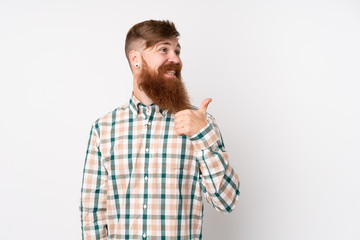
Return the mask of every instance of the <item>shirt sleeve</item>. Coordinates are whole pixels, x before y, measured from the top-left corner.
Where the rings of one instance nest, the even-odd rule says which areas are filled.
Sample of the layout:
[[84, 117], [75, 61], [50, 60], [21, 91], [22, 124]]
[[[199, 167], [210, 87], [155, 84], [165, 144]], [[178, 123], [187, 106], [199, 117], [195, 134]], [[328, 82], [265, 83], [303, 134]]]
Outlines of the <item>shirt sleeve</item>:
[[97, 239], [103, 240], [107, 239], [106, 194], [107, 196], [107, 172], [103, 164], [103, 159], [99, 147], [100, 142], [98, 132], [97, 134], [98, 125], [94, 123], [91, 128], [90, 136], [87, 149], [84, 166], [81, 193], [80, 204], [81, 220], [82, 240], [88, 240]]
[[197, 152], [197, 158], [199, 162], [200, 174], [200, 180], [201, 188], [207, 200], [214, 208], [220, 212], [231, 212], [235, 207], [240, 193], [239, 189], [240, 185], [239, 177], [229, 163], [228, 155], [225, 149], [220, 131], [213, 117], [208, 113], [208, 124], [197, 133], [190, 137], [194, 147]]

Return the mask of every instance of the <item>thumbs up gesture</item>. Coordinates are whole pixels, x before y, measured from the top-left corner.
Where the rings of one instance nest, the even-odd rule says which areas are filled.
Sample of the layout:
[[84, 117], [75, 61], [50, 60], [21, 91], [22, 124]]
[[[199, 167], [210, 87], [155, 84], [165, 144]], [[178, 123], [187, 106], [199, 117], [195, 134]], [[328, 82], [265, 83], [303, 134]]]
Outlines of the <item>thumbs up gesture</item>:
[[208, 124], [208, 122], [206, 116], [207, 107], [212, 100], [211, 98], [206, 98], [202, 103], [199, 109], [197, 110], [191, 110], [189, 109], [180, 111], [175, 114], [175, 122], [174, 120], [176, 133], [181, 136], [185, 135], [189, 137], [193, 136], [196, 133]]

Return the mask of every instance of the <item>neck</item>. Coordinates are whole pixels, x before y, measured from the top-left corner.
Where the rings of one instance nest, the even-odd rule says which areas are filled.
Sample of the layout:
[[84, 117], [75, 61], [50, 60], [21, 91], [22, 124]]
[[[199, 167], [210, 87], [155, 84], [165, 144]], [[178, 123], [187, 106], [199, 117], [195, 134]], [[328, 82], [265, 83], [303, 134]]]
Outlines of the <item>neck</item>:
[[136, 97], [137, 98], [145, 105], [148, 106], [154, 102], [147, 96], [145, 92], [144, 92], [140, 89], [139, 88], [137, 83], [137, 79], [134, 78], [133, 85], [133, 93]]

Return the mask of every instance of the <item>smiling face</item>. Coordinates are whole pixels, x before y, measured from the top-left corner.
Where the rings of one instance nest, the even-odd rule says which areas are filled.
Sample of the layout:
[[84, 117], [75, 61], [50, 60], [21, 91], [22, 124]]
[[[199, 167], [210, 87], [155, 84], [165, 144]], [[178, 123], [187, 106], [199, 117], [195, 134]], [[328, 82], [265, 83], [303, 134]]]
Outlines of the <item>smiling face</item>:
[[153, 71], [157, 74], [162, 71], [163, 77], [171, 79], [176, 78], [180, 79], [181, 74], [182, 62], [180, 58], [180, 51], [181, 49], [177, 38], [173, 38], [165, 40], [159, 42], [153, 46], [142, 51], [142, 57], [145, 61], [149, 70]]
[[175, 113], [182, 110], [191, 108], [189, 98], [185, 87], [181, 78], [181, 73], [182, 63], [180, 57], [180, 46], [176, 38], [168, 40], [161, 41], [152, 47], [144, 50], [141, 55], [141, 68], [136, 76], [138, 87], [142, 91], [156, 104], [163, 110], [167, 110], [172, 113]]

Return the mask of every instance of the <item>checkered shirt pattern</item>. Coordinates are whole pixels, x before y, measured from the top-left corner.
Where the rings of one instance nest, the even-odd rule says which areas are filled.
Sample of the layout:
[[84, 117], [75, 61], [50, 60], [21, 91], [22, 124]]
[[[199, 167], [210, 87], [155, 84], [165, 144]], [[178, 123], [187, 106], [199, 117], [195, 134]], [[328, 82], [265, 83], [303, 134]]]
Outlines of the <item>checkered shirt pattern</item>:
[[228, 155], [225, 150], [221, 134], [212, 116], [207, 114], [208, 124], [196, 134], [191, 137], [177, 135], [174, 126], [174, 115], [162, 110], [156, 105], [145, 106], [133, 94], [128, 104], [118, 108], [97, 119], [92, 125], [85, 160], [82, 183], [80, 203], [82, 238], [87, 240], [94, 239], [175, 239], [202, 239], [203, 205], [203, 197], [217, 210], [221, 212], [230, 212], [234, 209], [240, 193], [239, 188], [240, 184], [238, 176], [229, 164]]

